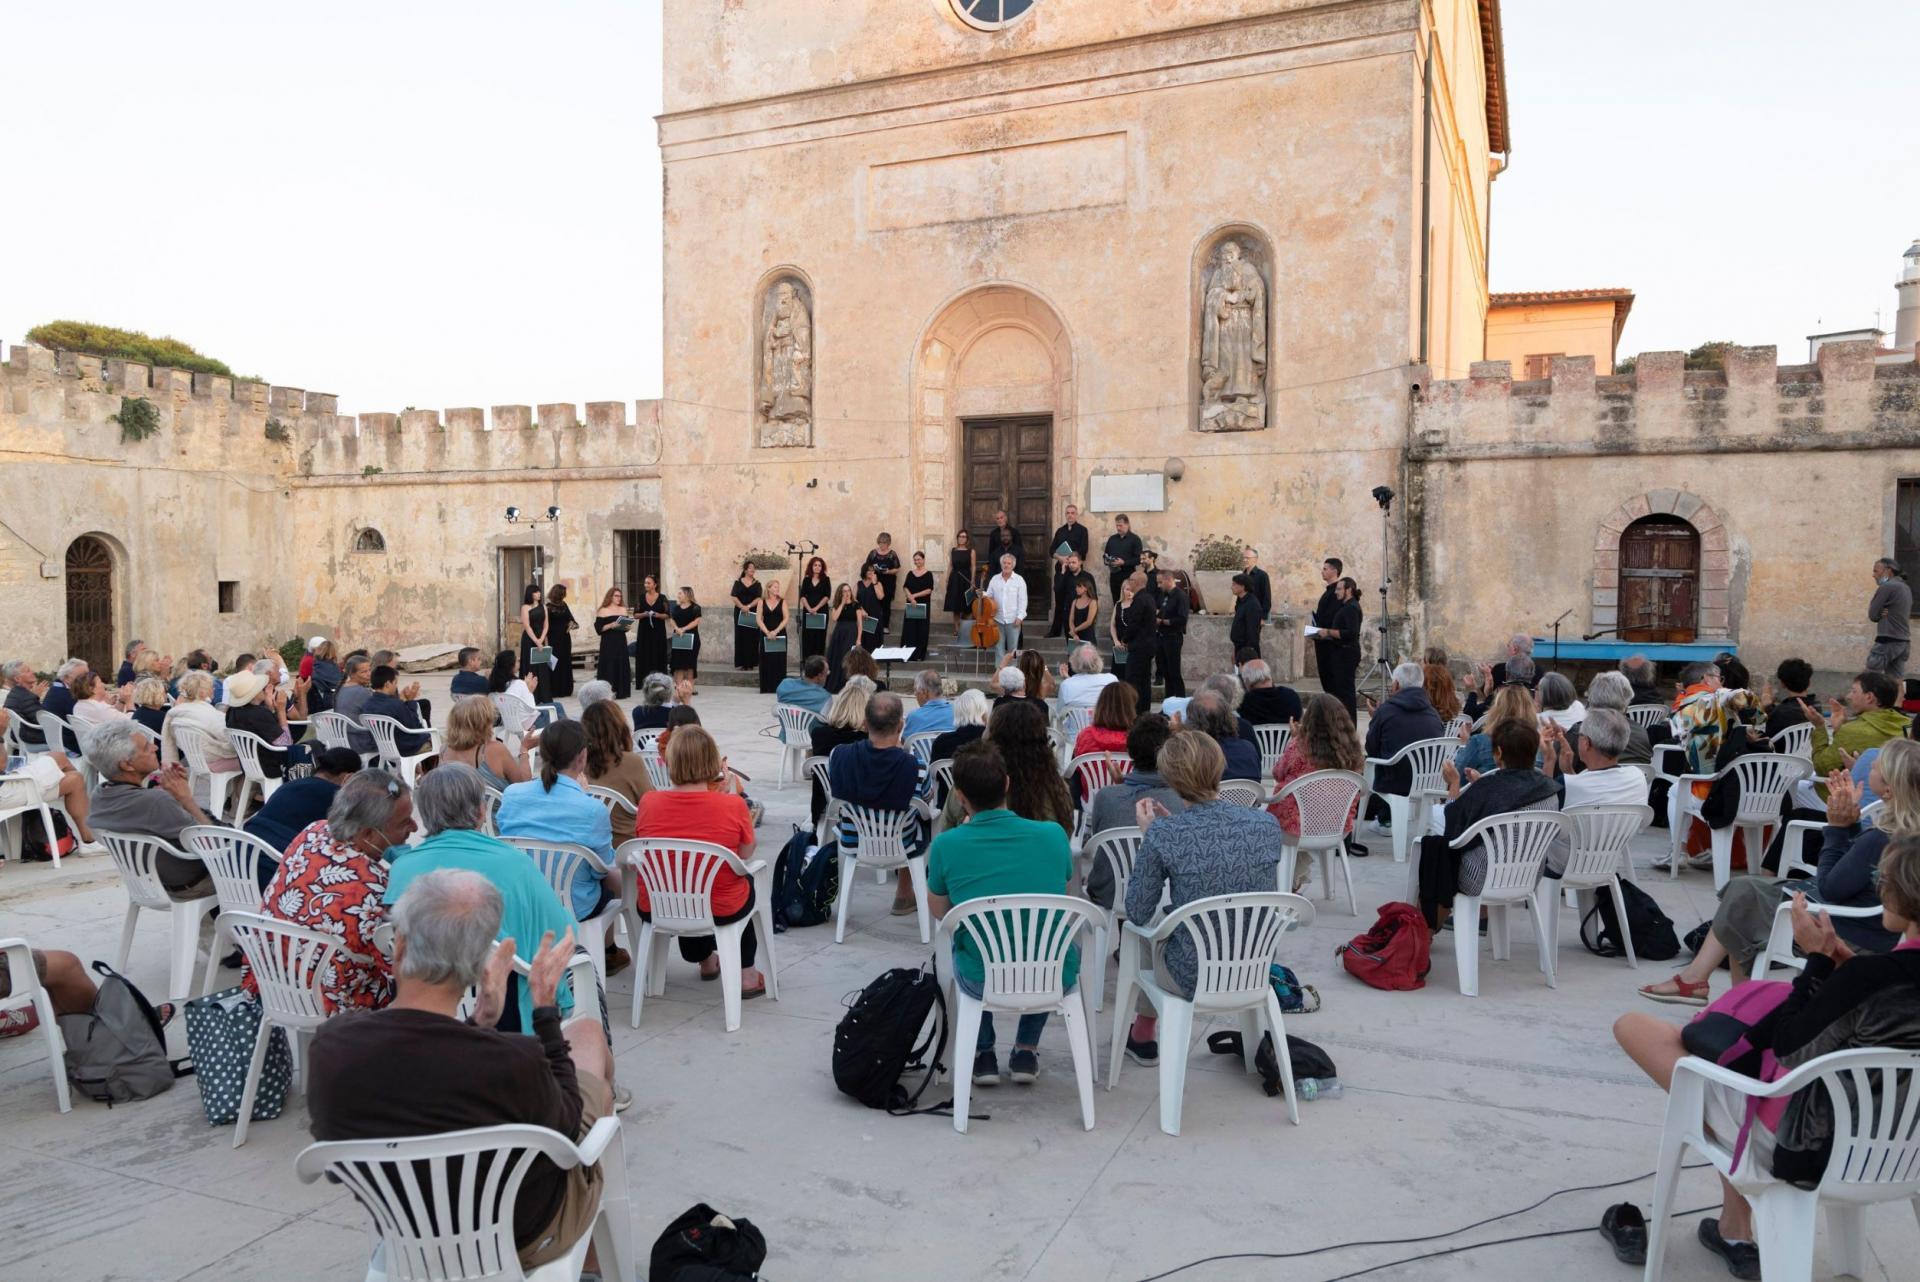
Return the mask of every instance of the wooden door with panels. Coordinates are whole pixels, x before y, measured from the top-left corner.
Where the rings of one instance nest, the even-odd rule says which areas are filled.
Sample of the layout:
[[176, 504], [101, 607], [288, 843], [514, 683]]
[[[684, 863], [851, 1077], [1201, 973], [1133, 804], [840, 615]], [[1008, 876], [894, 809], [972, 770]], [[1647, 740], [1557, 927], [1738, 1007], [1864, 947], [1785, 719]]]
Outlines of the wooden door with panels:
[[[964, 462], [962, 479], [964, 520], [973, 545], [984, 555], [996, 511], [1004, 509], [1021, 538], [1021, 573], [1029, 588], [1028, 621], [1047, 619], [1051, 604], [1051, 555], [1046, 544], [1055, 526], [1051, 490], [1053, 464], [1051, 415], [963, 420]], [[999, 567], [982, 565], [982, 574], [998, 574]]]
[[1619, 637], [1624, 641], [1687, 643], [1696, 640], [1699, 590], [1700, 542], [1698, 533], [1686, 521], [1670, 516], [1650, 516], [1634, 522], [1621, 536], [1619, 562]]

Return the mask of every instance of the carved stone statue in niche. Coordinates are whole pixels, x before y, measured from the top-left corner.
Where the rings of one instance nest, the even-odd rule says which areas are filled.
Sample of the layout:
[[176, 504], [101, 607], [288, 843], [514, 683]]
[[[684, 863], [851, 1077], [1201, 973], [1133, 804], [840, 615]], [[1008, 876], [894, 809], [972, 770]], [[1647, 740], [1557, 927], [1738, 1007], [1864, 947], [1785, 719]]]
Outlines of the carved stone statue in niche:
[[764, 447], [809, 446], [811, 441], [813, 373], [810, 301], [803, 283], [790, 278], [781, 278], [767, 292], [762, 301], [760, 358], [756, 394], [758, 443]]
[[1230, 238], [1218, 245], [1203, 284], [1201, 326], [1201, 397], [1199, 425], [1201, 431], [1259, 430], [1267, 425], [1266, 381], [1267, 369], [1267, 285], [1242, 241]]

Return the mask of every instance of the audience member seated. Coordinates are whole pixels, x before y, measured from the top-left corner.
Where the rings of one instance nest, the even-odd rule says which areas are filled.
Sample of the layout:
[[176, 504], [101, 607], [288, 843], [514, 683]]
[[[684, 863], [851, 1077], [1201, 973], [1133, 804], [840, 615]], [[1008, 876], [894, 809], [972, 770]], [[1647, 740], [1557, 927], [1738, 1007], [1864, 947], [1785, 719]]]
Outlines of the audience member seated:
[[985, 691], [977, 689], [968, 689], [960, 693], [953, 701], [954, 728], [938, 736], [933, 743], [930, 761], [951, 760], [962, 746], [983, 737], [988, 716], [993, 708]]
[[[1160, 773], [1187, 805], [1178, 815], [1147, 797], [1136, 802], [1136, 823], [1144, 835], [1134, 863], [1125, 903], [1129, 921], [1148, 924], [1159, 915], [1163, 889], [1170, 891], [1170, 910], [1212, 895], [1274, 891], [1284, 841], [1278, 824], [1264, 811], [1222, 801], [1217, 791], [1227, 762], [1214, 735], [1190, 729], [1173, 734], [1159, 753]], [[1190, 932], [1173, 933], [1152, 962], [1157, 981], [1167, 990], [1189, 998], [1194, 993], [1199, 965]], [[1150, 1004], [1142, 993], [1125, 1051], [1136, 1064], [1153, 1065], [1158, 1063], [1157, 1022]]]
[[[1006, 805], [1015, 814], [1026, 819], [1056, 823], [1070, 836], [1074, 829], [1075, 801], [1059, 771], [1052, 743], [1048, 740], [1045, 707], [1037, 701], [1021, 700], [993, 709], [984, 739], [994, 744], [1011, 777]], [[945, 827], [953, 827], [965, 822], [965, 810], [956, 791], [947, 797], [943, 813]]]
[[1075, 757], [1088, 754], [1125, 751], [1127, 736], [1137, 716], [1137, 693], [1132, 686], [1116, 682], [1103, 688], [1095, 705], [1091, 722], [1080, 731], [1072, 746], [1071, 755]]
[[1774, 680], [1779, 684], [1777, 694], [1771, 687], [1763, 693], [1763, 706], [1766, 713], [1765, 731], [1770, 738], [1795, 725], [1807, 723], [1809, 711], [1816, 717], [1825, 717], [1825, 708], [1819, 697], [1811, 691], [1813, 668], [1805, 659], [1789, 658], [1777, 667]]
[[1617, 666], [1619, 674], [1627, 679], [1633, 691], [1630, 706], [1645, 705], [1668, 706], [1672, 699], [1658, 688], [1655, 664], [1643, 655], [1635, 654], [1620, 661]]
[[1423, 675], [1423, 686], [1430, 702], [1443, 723], [1449, 723], [1462, 712], [1462, 706], [1451, 671], [1443, 658], [1439, 663], [1427, 662], [1422, 665]]
[[1063, 710], [1070, 707], [1090, 707], [1095, 704], [1101, 691], [1118, 680], [1115, 674], [1103, 670], [1103, 662], [1097, 649], [1092, 645], [1083, 643], [1074, 647], [1065, 666], [1066, 671], [1058, 690], [1058, 707]]
[[28, 660], [14, 659], [0, 666], [0, 678], [8, 687], [3, 707], [17, 727], [20, 740], [25, 745], [42, 745], [44, 741], [37, 720], [48, 685], [41, 680]]
[[[1171, 814], [1183, 811], [1187, 803], [1159, 774], [1159, 753], [1174, 732], [1170, 721], [1163, 713], [1141, 713], [1128, 733], [1127, 748], [1133, 769], [1095, 794], [1089, 809], [1086, 847], [1090, 852], [1093, 839], [1108, 829], [1134, 826], [1138, 820], [1138, 803], [1146, 798]], [[1088, 898], [1105, 909], [1113, 906], [1112, 873], [1107, 861], [1101, 858], [1090, 866], [1085, 884]]]
[[1503, 664], [1489, 668], [1483, 665], [1476, 672], [1463, 709], [1466, 714], [1477, 721], [1486, 714], [1497, 691], [1504, 686], [1513, 685], [1524, 687], [1531, 695], [1537, 676], [1531, 655], [1513, 655]]
[[1216, 691], [1203, 688], [1190, 702], [1184, 713], [1185, 726], [1211, 736], [1218, 742], [1224, 755], [1224, 778], [1260, 781], [1262, 777], [1260, 752], [1256, 746], [1236, 733], [1234, 718], [1225, 699]]
[[1017, 655], [1017, 663], [1025, 679], [1025, 689], [1027, 697], [1043, 702], [1056, 693], [1055, 685], [1044, 659], [1037, 650], [1025, 649]]
[[[365, 770], [328, 789], [334, 794], [324, 816], [298, 830], [264, 888], [261, 913], [286, 923], [334, 937], [346, 951], [361, 955], [361, 962], [336, 956], [320, 982], [329, 1015], [350, 1009], [380, 1009], [395, 996], [391, 963], [374, 942], [375, 931], [387, 920], [388, 850], [402, 846], [414, 830], [412, 799], [403, 782], [379, 770]], [[249, 992], [258, 992], [249, 967], [241, 980]], [[317, 778], [292, 783], [278, 792], [316, 782]], [[353, 756], [347, 749], [330, 749], [335, 753]]]
[[370, 683], [371, 665], [365, 655], [349, 655], [343, 663], [343, 683], [335, 698], [334, 711], [350, 720], [349, 745], [364, 756], [376, 752], [376, 746], [369, 732], [360, 727], [360, 719], [366, 704], [374, 694]]
[[525, 674], [518, 673], [517, 651], [506, 649], [496, 653], [488, 678], [488, 692], [490, 696], [506, 696], [522, 705], [526, 713], [526, 725], [537, 731], [565, 714], [555, 705], [542, 702], [539, 670], [530, 668]]
[[308, 714], [331, 710], [343, 682], [343, 673], [338, 662], [338, 652], [334, 641], [318, 637], [319, 643], [309, 656], [312, 660], [311, 668], [301, 673], [301, 678], [309, 683], [306, 700]]
[[136, 722], [157, 735], [162, 732], [168, 708], [168, 699], [166, 683], [157, 677], [146, 676], [137, 680], [131, 688], [131, 715]]
[[[1527, 633], [1515, 633], [1509, 638], [1506, 661], [1493, 665], [1491, 675], [1495, 685], [1518, 681], [1531, 685], [1537, 681], [1533, 660], [1533, 638]], [[1516, 659], [1526, 661], [1516, 664]]]
[[[103, 725], [89, 739], [89, 760], [101, 778], [90, 799], [89, 822], [96, 833], [157, 837], [180, 849], [184, 828], [213, 822], [193, 799], [185, 769], [177, 763], [161, 768], [156, 744], [137, 732], [130, 720]], [[181, 902], [213, 895], [213, 884], [202, 861], [159, 852], [155, 864], [156, 876], [170, 897]], [[157, 772], [154, 788], [144, 785]]]
[[[75, 769], [64, 752], [54, 750], [25, 754], [13, 780], [0, 781], [0, 809], [39, 804], [64, 809], [79, 843], [75, 849], [77, 854], [102, 854], [106, 848], [95, 839], [89, 820], [90, 801], [82, 774]], [[20, 821], [32, 825], [24, 831], [37, 834], [41, 832], [37, 819], [27, 817]], [[43, 853], [37, 859], [51, 861], [51, 853]]]
[[641, 682], [640, 695], [632, 710], [632, 723], [635, 731], [665, 729], [668, 723], [669, 706], [674, 702], [675, 688], [672, 678], [664, 673], [655, 672], [647, 675]]
[[[323, 1025], [312, 1041], [304, 1079], [311, 1134], [319, 1141], [390, 1139], [510, 1124], [541, 1126], [578, 1141], [615, 1108], [612, 1056], [599, 1019], [562, 1021], [557, 991], [573, 952], [571, 932], [521, 941], [533, 970], [526, 985], [510, 984], [513, 950], [491, 941], [512, 931], [513, 907], [497, 886], [470, 872], [447, 870], [418, 879], [394, 907], [396, 998], [387, 1009]], [[597, 1217], [604, 1177], [596, 1164], [562, 1171], [542, 1157], [533, 1160], [520, 1187], [512, 1218], [520, 1265], [528, 1270], [566, 1255]], [[515, 986], [527, 988], [528, 1036], [498, 1032], [492, 1028]], [[457, 1019], [457, 1011], [469, 988], [480, 990], [471, 1021]]]
[[[1364, 742], [1366, 756], [1384, 762], [1418, 741], [1445, 736], [1446, 722], [1435, 709], [1425, 690], [1425, 666], [1408, 660], [1392, 668], [1389, 697], [1374, 710]], [[1390, 766], [1376, 764], [1368, 815], [1383, 822], [1389, 812], [1385, 802], [1378, 799], [1382, 795], [1406, 796], [1413, 783], [1412, 764], [1404, 762]]]
[[[876, 811], [898, 812], [909, 809], [919, 790], [922, 765], [915, 755], [901, 747], [904, 713], [901, 698], [887, 691], [874, 692], [863, 704], [865, 736], [832, 749], [827, 772], [834, 800]], [[903, 872], [896, 878], [896, 899], [892, 910], [897, 916], [917, 911], [911, 879]], [[855, 853], [860, 841], [852, 822], [842, 817], [836, 837], [842, 852]], [[909, 854], [923, 854], [926, 835], [915, 827], [905, 837]], [[854, 681], [840, 695], [844, 698]]]
[[[313, 775], [285, 781], [244, 824], [244, 830], [284, 853], [303, 830], [327, 817], [342, 785], [362, 769], [362, 759], [348, 748], [322, 748], [315, 755]], [[264, 866], [261, 870], [263, 884], [273, 870]]]
[[[1830, 775], [1827, 821], [1815, 876], [1811, 880], [1778, 881], [1762, 876], [1734, 876], [1721, 891], [1709, 934], [1692, 961], [1669, 980], [1641, 987], [1640, 994], [1660, 1003], [1705, 1006], [1710, 976], [1725, 960], [1736, 983], [1746, 978], [1770, 935], [1776, 910], [1786, 894], [1802, 892], [1813, 906], [1868, 907], [1880, 902], [1875, 878], [1890, 843], [1902, 838], [1920, 838], [1920, 744], [1900, 738], [1880, 748], [1869, 771], [1869, 785], [1884, 803], [1870, 826], [1860, 820], [1861, 788], [1843, 771]], [[1852, 950], [1866, 953], [1885, 953], [1899, 942], [1878, 918], [1833, 918], [1833, 927]]]
[[[1620, 755], [1630, 741], [1632, 728], [1623, 712], [1604, 708], [1589, 709], [1579, 735], [1571, 736], [1552, 721], [1541, 722], [1543, 771], [1561, 790], [1560, 809], [1595, 806], [1647, 806], [1650, 783], [1644, 772], [1621, 762]], [[1557, 841], [1548, 856], [1546, 874], [1558, 877], [1570, 853], [1567, 841]]]
[[[810, 732], [810, 757], [830, 758], [836, 748], [867, 738], [866, 715], [868, 702], [876, 687], [869, 679], [855, 676], [833, 697], [822, 722], [813, 726]], [[827, 794], [816, 778], [811, 783], [811, 820], [817, 825], [826, 807]]]
[[486, 696], [491, 693], [487, 675], [484, 671], [485, 657], [482, 650], [473, 646], [461, 647], [457, 655], [456, 668], [450, 683], [450, 694], [456, 700], [473, 695]]
[[[182, 731], [198, 732], [205, 737], [209, 768], [216, 772], [239, 772], [240, 766], [229, 738], [224, 714], [210, 703], [214, 688], [214, 677], [205, 671], [189, 669], [179, 680], [176, 699], [163, 721], [161, 744], [163, 761], [166, 765], [185, 764], [186, 760], [180, 744]], [[195, 775], [191, 781], [198, 804], [204, 807], [210, 804], [208, 776]]]
[[582, 712], [596, 703], [613, 701], [617, 703], [611, 683], [601, 679], [592, 679], [581, 683], [576, 692], [576, 700]]
[[[647, 791], [641, 799], [634, 836], [644, 839], [699, 841], [724, 846], [746, 863], [753, 858], [757, 837], [745, 800], [728, 789], [728, 764], [711, 735], [701, 726], [689, 725], [676, 732], [666, 754], [671, 789]], [[757, 932], [751, 921], [758, 893], [752, 879], [722, 868], [711, 886], [714, 918], [721, 925], [750, 920], [741, 937], [742, 996], [756, 998], [765, 992], [765, 979], [754, 967], [757, 954]], [[714, 936], [681, 936], [678, 942], [682, 959], [698, 964], [704, 979], [717, 979], [721, 970]], [[644, 882], [638, 882], [638, 910], [643, 920], [650, 920], [650, 901]]]
[[[29, 949], [40, 986], [46, 990], [56, 1015], [87, 1014], [93, 1010], [98, 992], [97, 987], [78, 956], [68, 951]], [[0, 1015], [0, 1039], [22, 1035], [34, 1029], [29, 1008]], [[8, 958], [0, 953], [0, 998], [12, 996], [13, 987]], [[161, 1003], [155, 1007], [163, 1028], [171, 1021], [176, 1008], [170, 1003]]]
[[1670, 763], [1668, 773], [1699, 773], [1711, 773], [1731, 717], [1729, 691], [1723, 689], [1722, 673], [1717, 665], [1710, 663], [1692, 663], [1682, 668], [1680, 675], [1680, 692], [1674, 701], [1673, 740], [1686, 748], [1684, 761], [1677, 767]]
[[308, 755], [305, 746], [293, 746], [284, 706], [278, 702], [278, 695], [268, 695], [266, 678], [249, 670], [231, 676], [227, 682], [228, 705], [224, 719], [228, 730], [255, 734], [270, 748], [287, 749], [282, 752], [263, 751], [259, 755], [259, 763], [263, 774], [269, 779], [282, 777], [287, 765], [303, 763]]
[[1238, 711], [1251, 725], [1287, 725], [1302, 716], [1303, 704], [1299, 694], [1291, 688], [1274, 682], [1270, 666], [1264, 660], [1252, 659], [1241, 664], [1239, 670], [1245, 689]]
[[1232, 717], [1238, 736], [1257, 749], [1257, 737], [1253, 730], [1253, 723], [1239, 711], [1244, 698], [1245, 690], [1239, 678], [1232, 673], [1213, 673], [1200, 682], [1197, 692], [1211, 691], [1221, 698]]
[[[1430, 928], [1438, 930], [1450, 919], [1455, 894], [1477, 895], [1483, 886], [1486, 869], [1486, 852], [1480, 840], [1458, 851], [1449, 845], [1475, 823], [1490, 816], [1512, 812], [1559, 809], [1559, 788], [1535, 767], [1541, 744], [1540, 732], [1532, 715], [1523, 720], [1502, 720], [1490, 734], [1497, 768], [1487, 773], [1470, 772], [1463, 787], [1461, 772], [1449, 761], [1442, 770], [1448, 789], [1443, 832], [1422, 837], [1419, 869], [1420, 906]], [[1461, 923], [1458, 929], [1477, 930], [1477, 923]]]
[[[1633, 698], [1632, 687], [1627, 678], [1618, 672], [1604, 671], [1594, 677], [1588, 688], [1585, 704], [1588, 718], [1597, 710], [1605, 709], [1621, 713], [1623, 720]], [[1631, 764], [1651, 762], [1651, 743], [1646, 729], [1628, 721], [1629, 739], [1625, 749], [1615, 755], [1620, 762]], [[1567, 736], [1573, 744], [1576, 770], [1582, 769], [1579, 748], [1581, 730], [1575, 729]]]
[[635, 821], [641, 799], [653, 789], [641, 755], [634, 750], [626, 719], [616, 702], [604, 700], [586, 705], [579, 722], [587, 737], [587, 783], [619, 794], [630, 804], [626, 807], [615, 806], [609, 809], [610, 833], [615, 846], [635, 836]]
[[[1276, 792], [1299, 777], [1321, 770], [1343, 770], [1358, 774], [1364, 772], [1364, 752], [1344, 705], [1335, 697], [1322, 693], [1311, 697], [1273, 771], [1273, 787]], [[1298, 800], [1290, 796], [1269, 804], [1268, 809], [1288, 836], [1297, 837], [1301, 830]], [[1351, 839], [1358, 808], [1358, 797], [1345, 825], [1348, 851], [1361, 855], [1369, 853]], [[1312, 874], [1313, 860], [1302, 858], [1296, 861], [1294, 890], [1298, 890]]]
[[1487, 773], [1496, 768], [1492, 737], [1499, 724], [1510, 721], [1521, 721], [1537, 727], [1538, 717], [1532, 693], [1524, 685], [1510, 684], [1496, 689], [1490, 706], [1485, 714], [1485, 722], [1478, 731], [1462, 732], [1462, 747], [1455, 752], [1454, 764], [1463, 777]]
[[84, 736], [93, 729], [103, 725], [130, 719], [130, 713], [121, 705], [130, 703], [131, 687], [121, 689], [109, 686], [96, 674], [89, 670], [77, 674], [70, 686], [74, 699], [74, 706], [66, 719]]
[[1541, 677], [1536, 688], [1541, 721], [1556, 725], [1563, 731], [1578, 727], [1586, 715], [1586, 707], [1578, 699], [1572, 682], [1559, 672], [1549, 672]]
[[[1920, 949], [1920, 839], [1904, 835], [1889, 844], [1879, 866], [1877, 895], [1885, 937], [1898, 941], [1886, 954], [1860, 954], [1837, 929], [1842, 923], [1795, 895], [1791, 915], [1794, 944], [1808, 959], [1785, 1001], [1746, 1035], [1756, 1051], [1772, 1051], [1781, 1076], [1820, 1057], [1853, 1048], [1920, 1049], [1920, 971], [1914, 951]], [[1782, 1169], [1775, 1164], [1778, 1135], [1765, 1117], [1749, 1112], [1749, 1097], [1729, 1087], [1706, 1085], [1706, 1129], [1724, 1144], [1735, 1144], [1743, 1134], [1755, 1168], [1812, 1187], [1823, 1172], [1823, 1162], [1799, 1163], [1809, 1169]], [[1700, 1221], [1697, 1237], [1708, 1249], [1725, 1260], [1736, 1278], [1762, 1278], [1750, 1204], [1723, 1178], [1721, 1215]], [[1681, 1027], [1649, 1013], [1629, 1013], [1614, 1023], [1615, 1039], [1639, 1067], [1664, 1089], [1670, 1089], [1676, 1063], [1687, 1054]], [[1831, 1125], [1830, 1104], [1822, 1096], [1804, 1119], [1812, 1128]], [[1894, 1108], [1893, 1101], [1880, 1100], [1877, 1109]]]
[[[402, 689], [398, 682], [398, 673], [393, 667], [381, 665], [373, 668], [370, 679], [373, 693], [365, 702], [361, 715], [390, 717], [405, 727], [423, 731], [427, 728], [415, 703], [419, 693], [417, 680]], [[432, 742], [427, 734], [411, 734], [403, 731], [395, 733], [395, 745], [401, 755], [412, 756], [426, 750]]]
[[802, 708], [818, 715], [824, 715], [832, 696], [826, 688], [829, 669], [824, 656], [815, 655], [806, 658], [799, 676], [785, 676], [776, 689], [776, 703]]
[[993, 702], [995, 708], [1014, 702], [1024, 701], [1028, 699], [1026, 674], [1017, 666], [1010, 664], [996, 671], [992, 683], [999, 691]]
[[[70, 657], [55, 670], [55, 679], [48, 688], [40, 693], [42, 711], [53, 714], [71, 722], [75, 711], [75, 695], [71, 685], [83, 674], [89, 671], [86, 661]], [[70, 731], [62, 736], [65, 740], [64, 749], [70, 756], [80, 755], [80, 746], [77, 736]]]
[[1906, 736], [1911, 718], [1898, 710], [1901, 685], [1886, 673], [1868, 671], [1857, 675], [1843, 699], [1824, 717], [1812, 712], [1813, 765], [1817, 774], [1824, 776], [1847, 768], [1849, 756], [1857, 756], [1888, 741]]
[[[488, 806], [484, 783], [474, 768], [456, 763], [441, 765], [421, 776], [413, 795], [415, 818], [427, 837], [416, 846], [393, 848], [386, 903], [395, 905], [419, 876], [442, 869], [458, 869], [480, 874], [500, 892], [505, 910], [496, 934], [512, 941], [521, 960], [533, 963], [542, 936], [571, 935], [576, 921], [570, 907], [562, 902], [532, 860], [522, 851], [481, 832]], [[507, 1032], [535, 1028], [533, 995], [516, 978], [499, 1025]]]
[[[1020, 817], [1007, 806], [1010, 767], [992, 740], [965, 746], [954, 760], [954, 790], [965, 810], [966, 822], [935, 837], [928, 855], [927, 875], [931, 910], [942, 918], [955, 906], [990, 896], [1066, 893], [1073, 871], [1067, 833], [1054, 824]], [[1049, 1014], [1044, 1011], [1020, 1016], [1007, 1068], [1014, 1083], [1031, 1084], [1039, 1074], [1037, 1047]], [[983, 993], [985, 967], [972, 934], [964, 929], [955, 934], [952, 963], [958, 988], [977, 999]], [[998, 1086], [1000, 1078], [993, 1014], [984, 1011], [974, 1049], [972, 1080], [978, 1086]], [[1069, 993], [1077, 987], [1080, 950], [1071, 947], [1064, 965], [1063, 982]]]
[[449, 711], [439, 762], [456, 762], [475, 767], [488, 787], [503, 792], [511, 786], [533, 778], [528, 762], [529, 749], [523, 737], [517, 756], [494, 736], [496, 711], [490, 699], [483, 695], [460, 696]]
[[[529, 838], [580, 845], [594, 852], [610, 869], [603, 876], [583, 862], [576, 868], [570, 886], [570, 906], [577, 921], [588, 921], [620, 895], [621, 881], [615, 862], [608, 811], [604, 803], [587, 795], [584, 786], [588, 763], [587, 734], [577, 721], [568, 720], [551, 725], [542, 735], [540, 776], [507, 787], [494, 819], [499, 836]], [[628, 962], [626, 952], [610, 945], [608, 952], [608, 975], [616, 973]]]
[[923, 733], [941, 734], [954, 729], [952, 703], [944, 692], [944, 682], [939, 672], [933, 669], [923, 669], [915, 675], [913, 691], [917, 706], [906, 715], [904, 734], [908, 738]]

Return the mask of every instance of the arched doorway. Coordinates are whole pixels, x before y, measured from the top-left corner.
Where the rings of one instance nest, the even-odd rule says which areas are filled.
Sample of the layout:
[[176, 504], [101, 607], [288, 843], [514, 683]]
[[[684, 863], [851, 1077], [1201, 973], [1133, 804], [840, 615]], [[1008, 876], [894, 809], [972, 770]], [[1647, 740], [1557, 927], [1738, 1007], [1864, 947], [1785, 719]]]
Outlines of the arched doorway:
[[111, 674], [115, 671], [113, 560], [109, 549], [101, 539], [88, 535], [75, 539], [65, 553], [67, 655], [86, 660], [93, 671]]
[[1634, 642], [1693, 643], [1698, 633], [1700, 535], [1687, 520], [1663, 513], [1634, 520], [1621, 535], [1619, 549], [1619, 637]]

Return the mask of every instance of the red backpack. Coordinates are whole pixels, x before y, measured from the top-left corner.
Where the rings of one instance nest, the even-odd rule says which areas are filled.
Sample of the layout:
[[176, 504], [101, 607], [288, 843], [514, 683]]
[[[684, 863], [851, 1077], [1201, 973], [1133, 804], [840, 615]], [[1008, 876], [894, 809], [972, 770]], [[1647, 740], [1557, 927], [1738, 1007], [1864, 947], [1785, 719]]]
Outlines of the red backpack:
[[1389, 990], [1412, 990], [1424, 987], [1424, 979], [1430, 968], [1431, 934], [1418, 908], [1402, 901], [1383, 904], [1374, 926], [1336, 950], [1345, 969], [1372, 987]]

